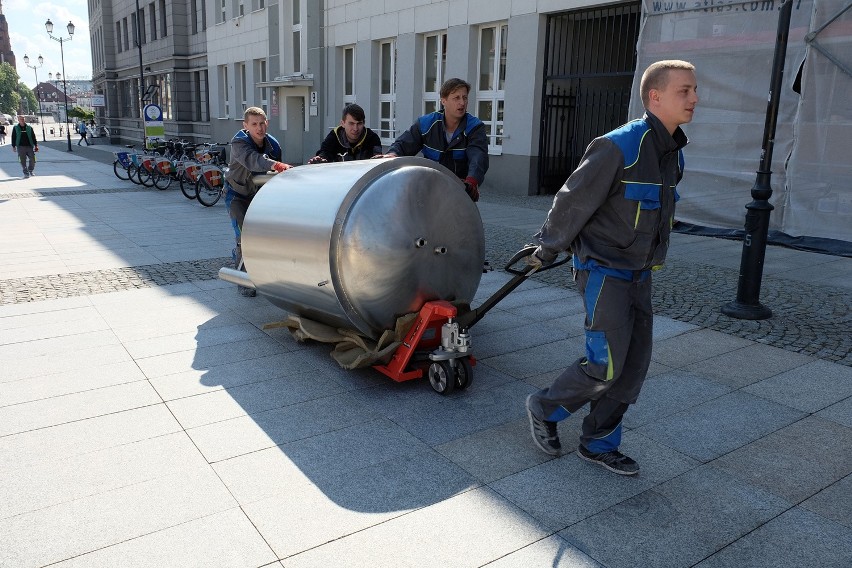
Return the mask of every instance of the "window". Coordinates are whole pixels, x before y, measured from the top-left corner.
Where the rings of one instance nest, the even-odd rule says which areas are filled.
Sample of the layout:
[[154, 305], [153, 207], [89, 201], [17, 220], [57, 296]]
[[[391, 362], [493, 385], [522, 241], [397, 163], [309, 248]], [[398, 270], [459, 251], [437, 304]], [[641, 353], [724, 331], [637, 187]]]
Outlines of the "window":
[[219, 118], [228, 118], [230, 115], [230, 101], [229, 92], [230, 88], [229, 84], [228, 69], [228, 65], [218, 65], [219, 81]]
[[198, 32], [198, 21], [199, 17], [198, 10], [198, 0], [191, 0], [191, 34], [196, 35]]
[[354, 71], [355, 67], [355, 46], [343, 47], [343, 75], [344, 79], [343, 90], [343, 100], [344, 104], [352, 103], [356, 103], [355, 96]]
[[131, 16], [131, 23], [133, 43], [134, 46], [138, 46], [142, 44], [139, 43], [138, 29], [137, 20], [137, 13], [133, 13]]
[[160, 37], [164, 38], [167, 37], [167, 23], [166, 4], [166, 0], [160, 0], [160, 16], [161, 30]]
[[149, 4], [149, 25], [151, 32], [151, 40], [153, 41], [157, 39], [157, 28], [156, 7], [154, 3]]
[[206, 11], [206, 0], [201, 0], [201, 27], [202, 31], [206, 30], [207, 26]]
[[504, 22], [493, 26], [484, 27], [480, 29], [478, 76], [477, 87], [477, 98], [478, 104], [477, 115], [486, 125], [488, 129], [489, 143], [489, 153], [502, 154], [504, 108], [505, 94], [506, 55], [508, 27]]
[[163, 118], [169, 120], [174, 118], [174, 110], [172, 107], [172, 93], [171, 76], [170, 72], [165, 74], [156, 76], [154, 83], [158, 88], [156, 100], [157, 104], [161, 107], [163, 114]]
[[129, 39], [127, 18], [123, 18], [122, 21], [123, 40], [124, 46], [124, 50], [126, 51], [130, 49], [130, 44]]
[[116, 42], [117, 50], [120, 54], [123, 50], [122, 48], [121, 31], [121, 22], [116, 22]]
[[192, 72], [192, 86], [193, 90], [192, 113], [192, 121], [198, 121], [205, 122], [209, 120], [209, 102], [207, 96], [208, 92], [207, 77], [207, 70]]
[[265, 0], [252, 0], [252, 9], [253, 11], [258, 10], [265, 8]]
[[[263, 83], [267, 81], [267, 61], [264, 59], [254, 60], [254, 75], [256, 84], [259, 83]], [[255, 97], [260, 102], [259, 106], [269, 115], [268, 101], [267, 96], [268, 89], [264, 87], [257, 87]]]
[[387, 41], [380, 43], [379, 50], [379, 134], [383, 144], [390, 145], [395, 137], [395, 41]]
[[300, 73], [303, 67], [301, 62], [302, 56], [301, 41], [302, 37], [301, 12], [301, 0], [292, 0], [292, 35], [293, 57], [293, 73]]
[[144, 12], [144, 8], [137, 11], [137, 20], [139, 28], [139, 33], [141, 40], [141, 44], [147, 44], [146, 31]]
[[424, 49], [424, 79], [423, 108], [424, 114], [439, 110], [440, 104], [440, 89], [444, 79], [444, 72], [446, 65], [446, 55], [447, 37], [446, 33], [426, 35]]
[[247, 86], [246, 67], [245, 63], [236, 63], [235, 68], [237, 85], [239, 90], [236, 94], [235, 99], [241, 102], [241, 112], [244, 112], [248, 108], [247, 99]]
[[238, 0], [238, 16], [244, 16], [245, 12], [244, 1], [242, 0]]
[[218, 4], [216, 23], [221, 23], [225, 22], [227, 18], [226, 15], [226, 0], [217, 0]]

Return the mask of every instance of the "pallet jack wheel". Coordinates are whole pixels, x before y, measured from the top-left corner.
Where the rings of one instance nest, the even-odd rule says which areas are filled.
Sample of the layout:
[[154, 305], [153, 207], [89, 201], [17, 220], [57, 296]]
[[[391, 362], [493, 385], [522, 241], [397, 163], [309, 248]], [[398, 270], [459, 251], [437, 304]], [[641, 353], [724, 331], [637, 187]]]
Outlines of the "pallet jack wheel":
[[452, 367], [448, 361], [443, 360], [431, 363], [428, 370], [428, 379], [434, 391], [442, 395], [447, 395], [453, 391], [456, 385], [456, 378]]
[[473, 381], [473, 368], [468, 357], [464, 357], [456, 360], [455, 371], [455, 387], [462, 390], [468, 388]]

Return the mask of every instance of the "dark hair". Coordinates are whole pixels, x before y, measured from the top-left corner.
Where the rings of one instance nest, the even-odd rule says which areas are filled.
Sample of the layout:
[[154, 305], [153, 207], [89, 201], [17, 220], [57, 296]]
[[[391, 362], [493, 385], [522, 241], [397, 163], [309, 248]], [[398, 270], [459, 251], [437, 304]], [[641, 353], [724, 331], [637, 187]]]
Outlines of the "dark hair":
[[347, 115], [351, 115], [356, 121], [365, 122], [365, 112], [362, 107], [354, 103], [349, 103], [344, 106], [341, 117], [342, 120], [345, 120]]
[[469, 94], [472, 85], [462, 79], [458, 78], [452, 78], [447, 80], [441, 85], [440, 94], [440, 98], [445, 98], [449, 97], [451, 93], [462, 87], [466, 89]]

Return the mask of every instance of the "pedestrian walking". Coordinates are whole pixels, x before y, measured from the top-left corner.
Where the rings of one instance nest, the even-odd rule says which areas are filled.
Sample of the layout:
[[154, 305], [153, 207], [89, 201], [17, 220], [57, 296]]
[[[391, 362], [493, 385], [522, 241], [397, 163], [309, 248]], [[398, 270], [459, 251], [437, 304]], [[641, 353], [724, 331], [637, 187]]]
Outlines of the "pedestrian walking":
[[640, 471], [637, 462], [619, 451], [624, 413], [637, 400], [651, 360], [653, 317], [651, 298], [651, 273], [665, 262], [678, 194], [675, 189], [683, 174], [683, 148], [689, 141], [679, 125], [691, 122], [698, 99], [694, 66], [686, 61], [670, 60], [650, 64], [641, 77], [640, 93], [646, 112], [642, 118], [628, 123], [592, 141], [580, 163], [556, 195], [551, 209], [537, 237], [539, 245], [528, 264], [538, 267], [552, 263], [561, 251], [572, 251], [576, 283], [585, 303], [585, 355], [579, 358], [548, 387], [527, 397], [526, 406], [534, 443], [544, 452], [556, 456], [562, 451], [556, 424], [590, 402], [590, 412], [583, 422], [577, 456], [621, 475], [635, 475]]
[[86, 124], [83, 120], [78, 123], [78, 131], [81, 137], [77, 145], [80, 146], [81, 142], [85, 141], [87, 146], [91, 145], [87, 138], [88, 129]]
[[18, 115], [18, 124], [13, 127], [12, 132], [12, 150], [17, 152], [23, 171], [24, 179], [34, 175], [35, 162], [36, 162], [35, 154], [39, 149], [36, 136], [31, 126], [27, 124], [23, 115]]
[[4, 145], [6, 140], [6, 135], [7, 133], [5, 124], [0, 124], [0, 145]]

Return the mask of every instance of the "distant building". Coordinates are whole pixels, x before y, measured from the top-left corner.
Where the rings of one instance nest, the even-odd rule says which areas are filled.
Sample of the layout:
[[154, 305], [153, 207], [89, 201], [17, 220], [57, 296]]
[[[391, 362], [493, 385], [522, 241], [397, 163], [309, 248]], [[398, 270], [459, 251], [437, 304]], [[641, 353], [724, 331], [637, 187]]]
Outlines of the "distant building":
[[8, 24], [5, 16], [2, 11], [2, 0], [0, 0], [0, 62], [7, 62], [14, 68], [16, 68], [16, 59], [11, 47], [8, 29]]

